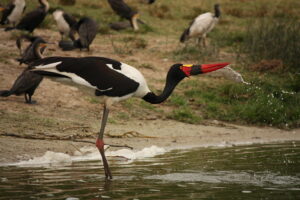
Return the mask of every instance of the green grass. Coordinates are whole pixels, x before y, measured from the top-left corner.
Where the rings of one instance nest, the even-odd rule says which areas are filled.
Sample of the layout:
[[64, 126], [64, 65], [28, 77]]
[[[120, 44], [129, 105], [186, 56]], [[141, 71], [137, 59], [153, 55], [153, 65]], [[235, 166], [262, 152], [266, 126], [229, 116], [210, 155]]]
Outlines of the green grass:
[[291, 69], [300, 72], [300, 66], [299, 68], [300, 61], [299, 57], [300, 53], [300, 38], [299, 34], [300, 30], [300, 25], [298, 21], [290, 18], [273, 19], [269, 18], [265, 18], [260, 20], [253, 23], [251, 27], [248, 31], [243, 43], [241, 45], [242, 51], [246, 53], [252, 60], [256, 62], [265, 59], [271, 60], [272, 59], [277, 59], [282, 60], [285, 65]]
[[[197, 109], [201, 111], [201, 116], [205, 119], [216, 119], [231, 122], [237, 122], [247, 124], [253, 124], [274, 126], [282, 128], [289, 128], [298, 127], [300, 124], [300, 108], [297, 106], [300, 101], [300, 94], [292, 92], [288, 88], [282, 87], [276, 84], [276, 82], [272, 78], [267, 82], [263, 82], [258, 79], [250, 81], [254, 84], [249, 86], [249, 85], [230, 83], [224, 82], [226, 83], [215, 85], [207, 84], [197, 80], [192, 80], [184, 83], [181, 87], [185, 87], [184, 96], [179, 97], [175, 96], [170, 99], [171, 104], [179, 106], [178, 110], [174, 110], [171, 118], [187, 122], [192, 121], [195, 123], [202, 122], [195, 118]], [[189, 103], [189, 109], [187, 109], [187, 103], [191, 98], [193, 101]]]
[[189, 106], [183, 106], [178, 108], [177, 108], [172, 111], [168, 116], [171, 119], [176, 120], [187, 123], [196, 124], [200, 123], [202, 120], [201, 116], [196, 114]]

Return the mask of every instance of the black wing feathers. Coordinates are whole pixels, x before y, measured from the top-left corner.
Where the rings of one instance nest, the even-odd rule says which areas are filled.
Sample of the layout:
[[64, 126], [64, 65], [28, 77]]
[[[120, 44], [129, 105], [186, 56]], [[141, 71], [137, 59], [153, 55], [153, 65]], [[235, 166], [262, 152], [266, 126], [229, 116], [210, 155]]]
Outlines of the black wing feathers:
[[0, 23], [3, 25], [8, 23], [8, 19], [7, 19], [8, 17], [11, 13], [15, 7], [15, 5], [11, 3], [9, 4], [8, 4], [6, 8], [3, 10], [2, 15], [1, 21]]
[[114, 97], [118, 97], [126, 95], [132, 93], [136, 91], [139, 85], [139, 83], [116, 71], [107, 66], [108, 64], [113, 66], [114, 69], [121, 70], [121, 63], [117, 61], [111, 59], [99, 57], [86, 57], [82, 58], [62, 57], [49, 57], [37, 61], [32, 64], [31, 67], [59, 62], [62, 62], [56, 66], [57, 70], [62, 72], [66, 72], [73, 73], [82, 78], [90, 84], [96, 87], [97, 92], [94, 94], [98, 95], [104, 95]]
[[111, 7], [115, 12], [117, 14], [120, 16], [129, 20], [136, 14], [138, 13], [132, 9], [122, 0], [108, 0], [109, 3]]
[[64, 12], [63, 17], [67, 23], [68, 23], [71, 28], [77, 23], [76, 19], [72, 16], [67, 13]]

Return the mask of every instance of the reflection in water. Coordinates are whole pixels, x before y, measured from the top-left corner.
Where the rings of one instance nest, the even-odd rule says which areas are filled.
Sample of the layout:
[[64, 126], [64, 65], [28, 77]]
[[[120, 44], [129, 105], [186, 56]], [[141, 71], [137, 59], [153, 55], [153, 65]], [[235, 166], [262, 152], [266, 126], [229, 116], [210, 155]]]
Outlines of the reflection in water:
[[174, 151], [152, 158], [142, 159], [131, 162], [126, 162], [110, 160], [111, 165], [114, 175], [114, 180], [105, 180], [101, 163], [97, 161], [75, 162], [66, 166], [44, 167], [16, 167], [10, 166], [0, 167], [0, 199], [66, 199], [70, 200], [85, 199], [189, 199], [265, 199], [300, 199], [300, 143], [292, 143], [245, 146], [222, 148], [203, 148], [188, 150]]

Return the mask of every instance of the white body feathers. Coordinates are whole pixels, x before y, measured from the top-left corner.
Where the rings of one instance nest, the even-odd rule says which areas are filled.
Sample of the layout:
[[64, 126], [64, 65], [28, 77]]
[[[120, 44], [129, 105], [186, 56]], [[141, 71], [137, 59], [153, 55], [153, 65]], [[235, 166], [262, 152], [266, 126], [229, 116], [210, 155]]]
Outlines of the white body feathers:
[[206, 34], [210, 32], [215, 26], [218, 23], [219, 19], [220, 18], [215, 17], [213, 13], [209, 12], [202, 14], [195, 18], [195, 19], [192, 24], [191, 23], [189, 37], [206, 37]]
[[62, 10], [56, 10], [53, 14], [53, 16], [57, 24], [57, 25], [59, 32], [65, 36], [69, 35], [69, 34], [71, 30], [69, 25], [65, 20], [63, 16], [63, 14], [64, 14]]
[[15, 6], [15, 7], [12, 11], [12, 13], [8, 16], [7, 20], [8, 18], [9, 23], [14, 25], [18, 23], [20, 20], [22, 16], [25, 6], [26, 5], [25, 0], [15, 0], [14, 4]]

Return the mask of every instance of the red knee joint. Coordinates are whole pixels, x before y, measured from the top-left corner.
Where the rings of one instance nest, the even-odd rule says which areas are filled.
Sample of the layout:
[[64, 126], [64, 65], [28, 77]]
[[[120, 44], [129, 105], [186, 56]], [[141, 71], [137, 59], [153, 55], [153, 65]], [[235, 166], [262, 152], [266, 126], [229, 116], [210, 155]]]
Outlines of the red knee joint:
[[99, 149], [104, 149], [104, 141], [103, 140], [98, 138], [96, 141], [96, 147]]

